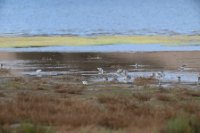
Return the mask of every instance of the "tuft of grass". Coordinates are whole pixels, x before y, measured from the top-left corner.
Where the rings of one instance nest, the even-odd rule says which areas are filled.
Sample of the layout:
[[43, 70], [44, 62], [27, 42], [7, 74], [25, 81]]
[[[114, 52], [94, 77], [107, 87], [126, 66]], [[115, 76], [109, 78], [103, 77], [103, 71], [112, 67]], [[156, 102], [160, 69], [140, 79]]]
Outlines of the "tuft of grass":
[[117, 129], [126, 128], [126, 127], [130, 126], [131, 117], [130, 117], [127, 115], [123, 114], [123, 112], [116, 111], [112, 112], [108, 111], [108, 112], [103, 114], [101, 117], [100, 122], [99, 120], [98, 125], [109, 128], [110, 129]]
[[25, 123], [21, 124], [19, 125], [21, 126], [13, 128], [9, 127], [1, 127], [0, 129], [0, 133], [54, 133], [53, 129], [49, 127], [46, 127], [34, 124], [28, 123]]
[[164, 102], [168, 102], [173, 100], [172, 97], [166, 94], [160, 93], [159, 93], [155, 95], [156, 99]]
[[55, 88], [55, 92], [60, 93], [76, 94], [81, 94], [83, 92], [84, 88], [83, 86], [77, 85], [56, 85]]
[[0, 75], [10, 75], [11, 73], [11, 71], [9, 69], [3, 68], [1, 69], [0, 70]]
[[200, 91], [190, 90], [186, 90], [182, 93], [185, 95], [193, 97], [200, 97]]
[[94, 126], [85, 126], [87, 127], [83, 127], [77, 128], [73, 130], [67, 130], [66, 132], [66, 129], [61, 128], [63, 127], [59, 127], [59, 133], [127, 133], [122, 129], [114, 130], [104, 127], [100, 127], [96, 126], [98, 127]]
[[140, 101], [141, 101], [145, 102], [143, 101], [149, 101], [151, 98], [151, 94], [147, 93], [133, 93], [133, 97], [134, 97]]
[[200, 112], [200, 106], [199, 101], [194, 102], [196, 101], [188, 101], [190, 102], [182, 103], [183, 104], [179, 105], [179, 109], [180, 108], [186, 112], [192, 114], [198, 114], [196, 113]]
[[197, 119], [193, 117], [189, 118], [191, 117], [181, 116], [177, 116], [179, 117], [176, 117], [170, 120], [169, 121], [166, 125], [167, 126], [163, 129], [162, 133], [200, 133], [200, 121]]
[[0, 92], [0, 97], [5, 97], [6, 95], [2, 92]]

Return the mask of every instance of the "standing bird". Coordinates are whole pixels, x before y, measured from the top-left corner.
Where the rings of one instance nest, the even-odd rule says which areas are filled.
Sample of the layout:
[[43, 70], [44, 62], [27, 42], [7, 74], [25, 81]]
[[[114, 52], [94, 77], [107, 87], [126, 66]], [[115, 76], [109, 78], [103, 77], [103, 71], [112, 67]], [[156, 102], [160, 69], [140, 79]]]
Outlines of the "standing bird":
[[123, 69], [119, 69], [115, 72], [119, 75], [121, 75], [123, 73]]
[[200, 73], [198, 76], [197, 85], [199, 85], [200, 83]]
[[134, 65], [135, 69], [138, 69], [138, 64], [137, 63]]
[[128, 83], [130, 81], [131, 77], [132, 76], [128, 75], [128, 70], [124, 69], [122, 74], [123, 74], [125, 82]]
[[104, 74], [104, 70], [102, 68], [98, 68], [96, 69], [100, 72], [98, 72], [99, 75], [103, 75]]
[[131, 76], [130, 75], [126, 75], [125, 78], [125, 82], [127, 83], [131, 80]]
[[128, 70], [123, 70], [123, 75], [126, 76], [128, 75]]
[[38, 69], [34, 72], [36, 72], [36, 76], [39, 77], [43, 76], [41, 74], [42, 70], [40, 69]]
[[108, 76], [105, 76], [104, 79], [105, 81], [109, 81], [109, 80]]
[[[185, 63], [184, 65], [181, 66], [177, 69], [181, 72], [185, 71], [186, 67]], [[177, 76], [178, 80], [178, 83], [182, 82], [181, 81], [181, 76], [179, 75]]]
[[136, 70], [137, 69], [140, 67], [144, 67], [146, 65], [142, 65], [135, 63], [137, 64], [131, 65], [129, 66], [133, 66]]
[[108, 75], [106, 74], [105, 73], [103, 69], [101, 68], [97, 68], [98, 72], [99, 70], [98, 75], [101, 77], [99, 78], [104, 78], [105, 81], [108, 81]]
[[86, 81], [82, 81], [83, 86], [84, 85], [88, 85], [88, 82]]
[[115, 74], [113, 74], [112, 77], [112, 81], [114, 82], [118, 82], [118, 76]]
[[186, 66], [185, 64], [181, 66], [177, 69], [182, 72], [183, 71], [185, 70]]
[[35, 71], [37, 72], [35, 73], [39, 74], [43, 71], [40, 69], [39, 69]]
[[182, 82], [181, 81], [181, 76], [176, 77], [178, 78], [178, 83]]
[[159, 81], [159, 86], [161, 86], [161, 81], [165, 76], [165, 75], [163, 71], [156, 73], [156, 77]]

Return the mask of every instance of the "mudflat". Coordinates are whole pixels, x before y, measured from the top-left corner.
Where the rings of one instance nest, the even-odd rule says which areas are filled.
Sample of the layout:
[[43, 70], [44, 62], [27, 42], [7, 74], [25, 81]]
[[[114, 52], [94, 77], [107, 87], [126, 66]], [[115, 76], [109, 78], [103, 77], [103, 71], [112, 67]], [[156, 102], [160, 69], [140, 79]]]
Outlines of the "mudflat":
[[198, 71], [200, 68], [200, 52], [198, 51], [190, 51], [184, 52], [178, 51], [180, 52], [173, 51], [175, 52], [143, 52], [125, 53], [121, 52], [103, 53], [69, 53], [47, 52], [1, 52], [0, 55], [0, 61], [4, 61], [21, 60], [29, 61], [34, 63], [34, 61], [43, 62], [47, 61], [52, 65], [56, 63], [54, 62], [63, 63], [77, 63], [78, 67], [86, 69], [89, 67], [91, 70], [96, 70], [96, 67], [100, 66], [104, 67], [108, 67], [110, 65], [116, 65], [120, 66], [120, 64], [129, 65], [140, 64], [145, 65], [149, 65], [153, 68], [160, 67], [160, 68], [169, 69], [179, 69], [177, 68], [185, 64], [187, 68], [188, 67], [193, 68], [190, 70]]

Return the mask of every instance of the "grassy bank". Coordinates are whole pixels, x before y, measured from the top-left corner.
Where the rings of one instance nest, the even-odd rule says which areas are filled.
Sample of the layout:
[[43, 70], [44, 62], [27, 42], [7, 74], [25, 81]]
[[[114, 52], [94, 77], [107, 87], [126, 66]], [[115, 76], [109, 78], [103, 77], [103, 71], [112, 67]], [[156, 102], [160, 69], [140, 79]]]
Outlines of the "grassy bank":
[[[136, 83], [131, 85], [112, 83], [98, 83], [85, 86], [81, 84], [82, 79], [83, 77], [76, 76], [72, 77], [67, 76], [49, 77], [14, 77], [6, 71], [0, 74], [1, 78], [0, 90], [0, 133], [55, 133], [126, 133], [191, 133], [199, 133], [200, 129], [200, 92], [198, 88], [192, 89], [187, 86], [180, 86], [176, 85], [169, 88], [152, 87], [151, 85], [154, 80], [138, 78]], [[5, 74], [11, 75], [5, 79]]]
[[114, 44], [155, 44], [174, 45], [182, 45], [195, 44], [199, 44], [200, 42], [200, 36], [193, 36], [179, 35], [175, 35], [173, 36], [106, 36], [88, 37], [68, 36], [45, 36], [25, 37], [0, 37], [0, 47], [21, 47], [40, 46], [61, 46], [59, 45], [66, 46], [76, 46], [95, 45]]

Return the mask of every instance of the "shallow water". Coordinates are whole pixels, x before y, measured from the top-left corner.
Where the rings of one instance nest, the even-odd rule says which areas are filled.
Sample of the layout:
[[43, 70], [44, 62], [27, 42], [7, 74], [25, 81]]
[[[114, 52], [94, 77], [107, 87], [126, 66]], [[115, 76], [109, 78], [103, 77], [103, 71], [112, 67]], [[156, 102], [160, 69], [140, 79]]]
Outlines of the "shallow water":
[[[38, 77], [45, 76], [63, 76], [71, 75], [85, 77], [89, 82], [93, 83], [98, 82], [105, 81], [105, 76], [109, 79], [106, 82], [112, 81], [114, 75], [117, 75], [117, 81], [120, 83], [127, 83], [132, 82], [135, 78], [140, 77], [148, 77], [160, 72], [163, 72], [164, 76], [159, 79], [164, 83], [171, 83], [178, 82], [178, 77], [181, 76], [181, 83], [191, 83], [195, 84], [198, 80], [200, 69], [200, 52], [149, 52], [141, 53], [143, 52], [135, 53], [67, 53], [45, 52], [16, 52], [18, 53], [10, 52], [2, 52], [0, 55], [0, 63], [3, 64], [3, 68], [7, 68], [15, 72], [19, 75], [24, 76], [34, 76]], [[130, 79], [126, 80], [124, 75], [117, 74], [116, 72], [118, 69], [122, 69], [127, 70], [130, 77]], [[97, 69], [99, 67], [103, 68], [105, 75], [100, 75]], [[186, 65], [183, 71], [179, 70], [181, 65]], [[135, 64], [139, 64], [136, 69]], [[41, 72], [36, 72], [37, 70], [41, 70]]]
[[200, 46], [198, 45], [192, 45], [186, 46], [182, 45], [176, 46], [171, 46], [155, 44], [116, 44], [114, 45], [106, 45], [88, 46], [57, 46], [43, 47], [39, 47], [21, 48], [0, 48], [0, 52], [70, 52], [95, 52], [117, 52], [146, 52], [165, 51], [200, 51]]

